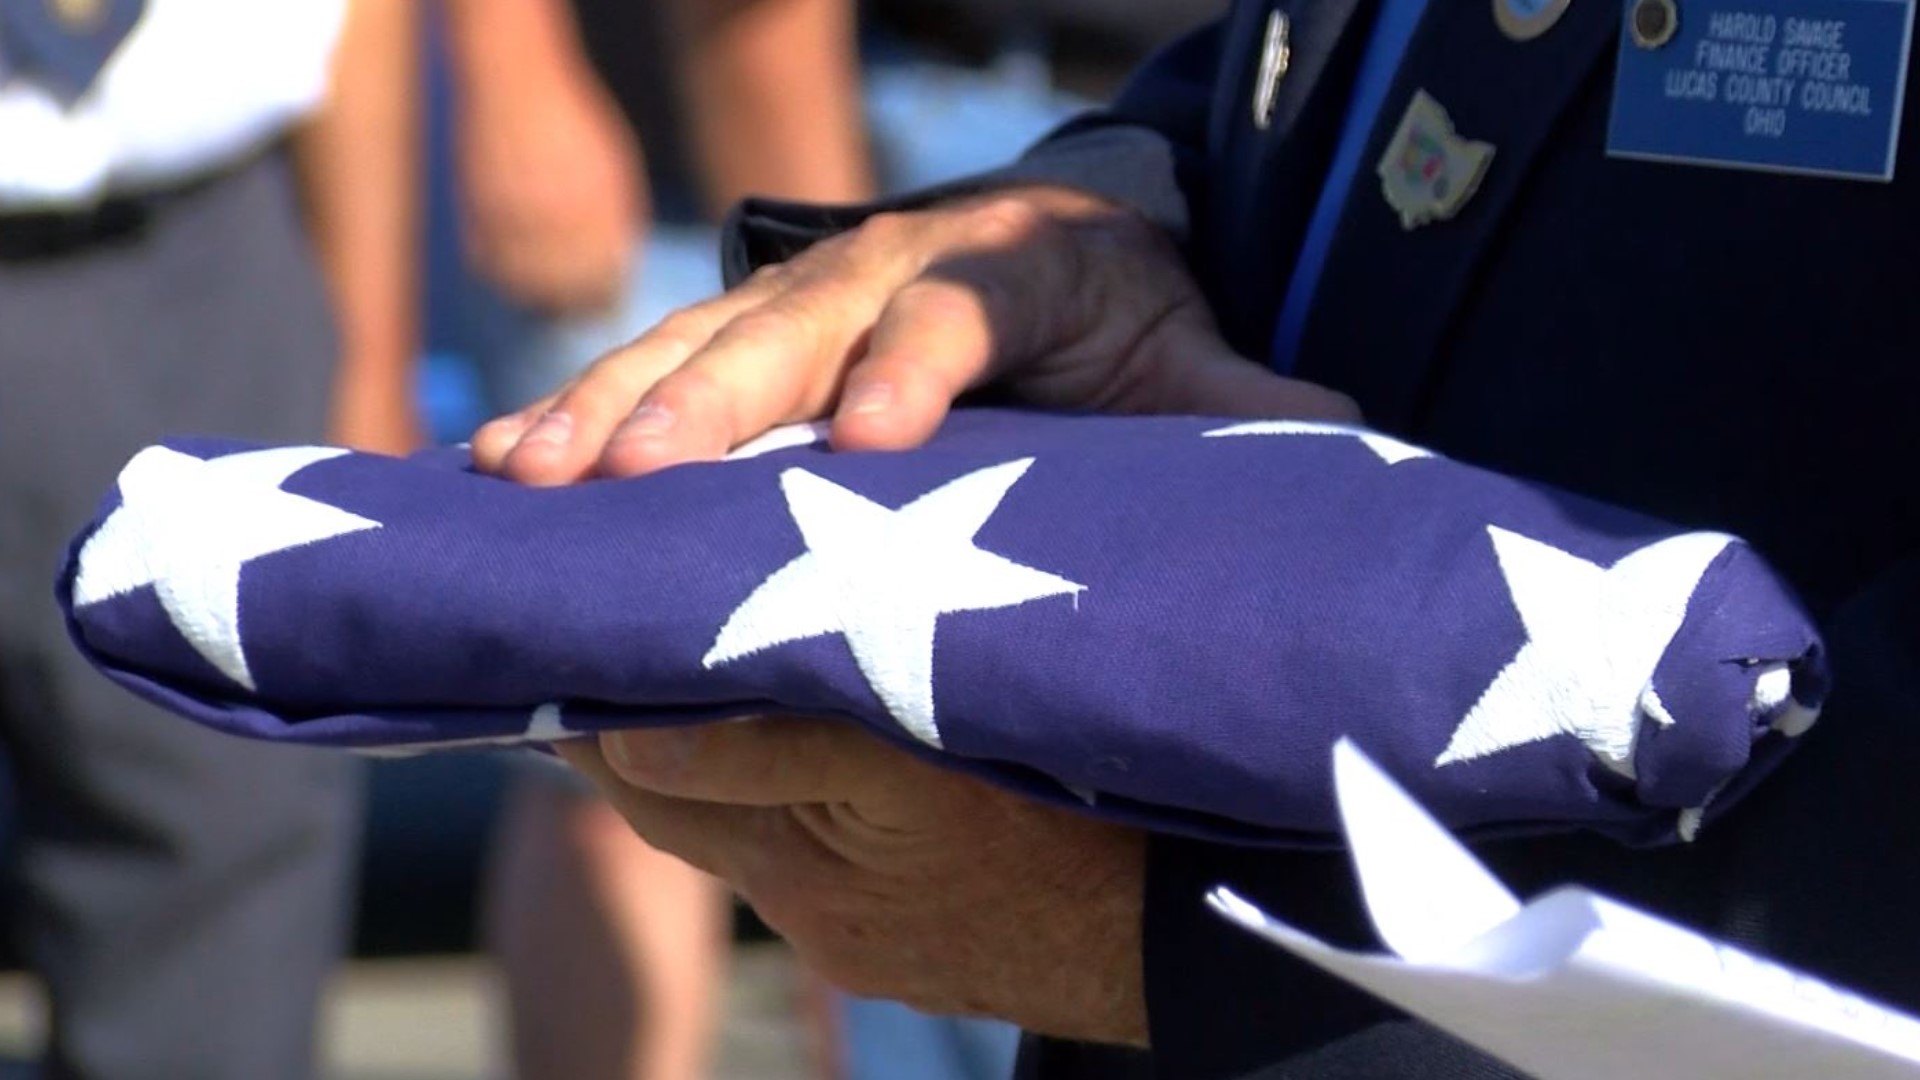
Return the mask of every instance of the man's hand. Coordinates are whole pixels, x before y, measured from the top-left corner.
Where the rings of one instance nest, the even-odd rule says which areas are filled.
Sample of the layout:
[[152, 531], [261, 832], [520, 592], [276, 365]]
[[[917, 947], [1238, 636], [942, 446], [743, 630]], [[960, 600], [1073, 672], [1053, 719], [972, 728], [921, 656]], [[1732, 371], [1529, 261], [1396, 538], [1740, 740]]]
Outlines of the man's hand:
[[482, 428], [474, 438], [474, 455], [481, 468], [534, 484], [560, 484], [595, 475], [634, 475], [685, 461], [714, 459], [775, 425], [833, 415], [832, 443], [840, 449], [898, 449], [920, 444], [936, 430], [957, 395], [991, 381], [1002, 382], [1029, 404], [1114, 411], [1355, 419], [1358, 411], [1343, 395], [1279, 377], [1229, 350], [1171, 242], [1140, 217], [1081, 192], [1033, 186], [903, 214], [883, 215], [758, 274], [723, 296], [672, 315], [635, 342], [602, 358], [561, 392]]
[[641, 151], [624, 119], [596, 77], [562, 11], [507, 9], [468, 0], [472, 10], [459, 13], [452, 41], [460, 96], [455, 128], [457, 164], [464, 202], [463, 237], [468, 255], [480, 273], [514, 299], [531, 308], [552, 313], [580, 313], [606, 309], [621, 296], [645, 217]]
[[816, 719], [772, 718], [726, 724], [605, 734], [599, 740], [558, 744], [561, 755], [592, 778], [639, 833], [651, 843], [725, 879], [824, 976], [851, 991], [901, 1000], [932, 1012], [1003, 1017], [1035, 1032], [1114, 1043], [1145, 1044], [1146, 1030], [1140, 934], [1145, 852], [1142, 834], [1031, 801], [924, 763], [847, 724]]

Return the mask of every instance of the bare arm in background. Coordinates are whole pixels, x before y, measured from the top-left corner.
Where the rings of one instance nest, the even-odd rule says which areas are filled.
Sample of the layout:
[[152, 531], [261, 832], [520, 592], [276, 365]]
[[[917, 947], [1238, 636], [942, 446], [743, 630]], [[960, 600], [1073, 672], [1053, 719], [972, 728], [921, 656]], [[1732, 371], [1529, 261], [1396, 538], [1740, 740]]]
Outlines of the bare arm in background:
[[455, 153], [459, 176], [463, 246], [475, 269], [513, 299], [534, 310], [555, 314], [593, 312], [615, 304], [627, 282], [635, 244], [648, 223], [642, 149], [590, 64], [567, 0], [445, 0], [447, 42], [456, 102]]
[[[444, 0], [457, 103], [456, 148], [463, 202], [463, 242], [474, 267], [508, 295], [532, 309], [559, 314], [595, 311], [614, 302], [627, 282], [634, 243], [648, 225], [643, 149], [592, 69], [566, 0]], [[678, 45], [676, 63], [707, 210], [715, 218], [749, 192], [820, 201], [850, 201], [868, 198], [874, 190], [862, 122], [854, 41], [854, 5], [848, 0], [670, 0], [668, 11]]]
[[[524, 778], [512, 788], [486, 882], [485, 937], [506, 978], [515, 1074], [526, 1080], [697, 1080], [710, 1074], [731, 920], [728, 894], [717, 880], [640, 842], [605, 801], [548, 782]], [[581, 313], [616, 302], [629, 277], [648, 217], [642, 148], [594, 69], [568, 0], [443, 0], [455, 101], [455, 142], [466, 253], [477, 271], [520, 304], [553, 315]], [[845, 201], [871, 193], [854, 52], [853, 0], [673, 0], [666, 12], [673, 57], [652, 82], [684, 105], [704, 201], [714, 216], [746, 192]]]
[[361, 449], [404, 454], [422, 442], [414, 385], [418, 329], [418, 199], [417, 12], [412, 0], [353, 0], [334, 60], [332, 86], [324, 108], [296, 134], [295, 147], [309, 222], [332, 295], [342, 345], [330, 439]]
[[705, 177], [708, 209], [717, 217], [746, 194], [763, 194], [806, 201], [845, 202], [870, 198], [874, 185], [861, 108], [855, 40], [855, 5], [848, 0], [671, 0], [683, 44], [681, 65], [692, 137]]
[[[515, 1073], [524, 1080], [696, 1080], [711, 1075], [732, 912], [725, 886], [677, 858], [637, 841], [619, 814], [600, 798], [525, 777], [513, 785], [487, 875], [484, 935], [506, 978]], [[567, 0], [445, 0], [459, 109], [456, 131], [469, 253], [480, 270], [522, 303], [562, 313], [569, 297], [588, 299], [635, 271], [626, 261], [646, 227], [641, 149], [592, 68]], [[705, 210], [714, 218], [746, 192], [832, 200], [859, 200], [872, 192], [854, 52], [853, 0], [671, 0], [662, 17], [672, 60], [652, 74], [654, 91], [678, 99]]]

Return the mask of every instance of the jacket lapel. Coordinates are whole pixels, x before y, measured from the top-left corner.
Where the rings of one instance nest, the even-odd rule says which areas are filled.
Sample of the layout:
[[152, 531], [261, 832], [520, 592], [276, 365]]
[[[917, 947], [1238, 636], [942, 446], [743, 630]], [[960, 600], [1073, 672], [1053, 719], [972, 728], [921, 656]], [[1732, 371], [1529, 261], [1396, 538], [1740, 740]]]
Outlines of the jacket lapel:
[[[1272, 310], [1283, 293], [1292, 262], [1276, 254], [1297, 251], [1340, 129], [1369, 14], [1378, 0], [1252, 0], [1235, 5], [1224, 37], [1223, 78], [1217, 80], [1208, 135], [1211, 185], [1196, 205], [1196, 233], [1205, 239], [1196, 261], [1218, 303], [1223, 330], [1249, 356], [1263, 356]], [[1289, 58], [1283, 75], [1277, 80], [1268, 126], [1257, 125], [1254, 105], [1263, 78], [1262, 54], [1270, 19], [1277, 13], [1284, 19]]]
[[[1502, 219], [1526, 191], [1530, 167], [1585, 83], [1604, 75], [1617, 37], [1622, 11], [1616, 0], [1574, 0], [1560, 23], [1535, 40], [1516, 43], [1499, 32], [1488, 0], [1433, 0], [1376, 122], [1322, 273], [1295, 370], [1303, 378], [1324, 380], [1355, 396], [1373, 425], [1402, 432], [1416, 425], [1452, 318], [1468, 295], [1480, 266], [1496, 246]], [[1408, 230], [1384, 197], [1376, 168], [1409, 103], [1421, 89], [1445, 108], [1459, 137], [1494, 144], [1494, 154], [1477, 190], [1451, 218]]]

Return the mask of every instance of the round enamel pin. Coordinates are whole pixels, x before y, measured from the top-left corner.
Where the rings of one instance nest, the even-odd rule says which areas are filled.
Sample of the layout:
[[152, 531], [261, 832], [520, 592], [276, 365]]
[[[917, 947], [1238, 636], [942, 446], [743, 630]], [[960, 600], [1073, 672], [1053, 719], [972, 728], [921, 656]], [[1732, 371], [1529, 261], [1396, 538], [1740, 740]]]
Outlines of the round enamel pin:
[[1643, 49], [1657, 49], [1671, 41], [1678, 29], [1679, 14], [1674, 0], [1638, 0], [1631, 10], [1629, 22], [1630, 34], [1635, 45]]
[[1530, 41], [1543, 35], [1558, 23], [1570, 5], [1570, 0], [1492, 0], [1493, 15], [1498, 28], [1510, 39], [1521, 42]]

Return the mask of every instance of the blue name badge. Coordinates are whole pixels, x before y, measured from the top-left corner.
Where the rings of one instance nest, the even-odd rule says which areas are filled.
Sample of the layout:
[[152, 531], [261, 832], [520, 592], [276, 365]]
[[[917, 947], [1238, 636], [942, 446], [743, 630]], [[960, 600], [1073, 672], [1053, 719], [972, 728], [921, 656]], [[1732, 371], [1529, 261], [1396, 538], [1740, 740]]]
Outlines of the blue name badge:
[[1885, 181], [1893, 178], [1914, 12], [1915, 0], [1626, 0], [1607, 148], [1609, 156]]

